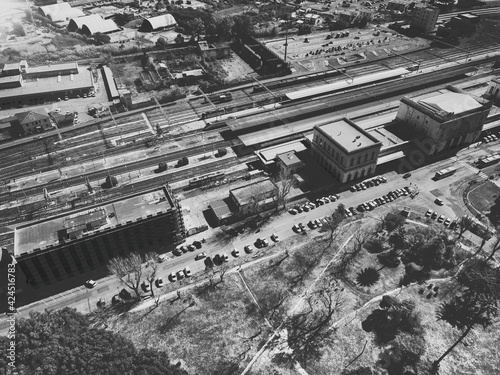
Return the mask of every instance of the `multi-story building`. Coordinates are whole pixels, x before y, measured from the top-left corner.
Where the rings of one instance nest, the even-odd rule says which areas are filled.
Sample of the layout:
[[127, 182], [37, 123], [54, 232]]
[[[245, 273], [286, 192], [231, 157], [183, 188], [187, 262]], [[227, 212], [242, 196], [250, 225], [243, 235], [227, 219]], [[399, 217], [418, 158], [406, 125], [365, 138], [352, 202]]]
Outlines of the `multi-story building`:
[[374, 173], [377, 163], [379, 153], [382, 145], [381, 142], [349, 120], [345, 118], [334, 122], [322, 125], [315, 126], [312, 145], [312, 153], [316, 160], [331, 174], [343, 183], [368, 176]]
[[439, 13], [439, 8], [434, 6], [422, 5], [416, 5], [412, 12], [411, 28], [421, 32], [426, 33], [433, 31], [436, 25], [438, 19]]
[[[150, 252], [165, 252], [171, 250], [185, 239], [185, 229], [179, 205], [167, 185], [160, 188], [132, 195], [128, 197], [64, 214], [16, 227], [14, 231], [14, 242], [12, 253], [17, 263], [16, 279], [17, 297], [19, 301], [29, 301], [29, 295], [37, 294], [38, 298], [81, 285], [88, 279], [102, 277], [107, 274], [106, 264], [111, 258], [127, 256], [131, 252], [143, 254]], [[5, 292], [5, 285], [0, 284], [0, 300], [7, 301], [2, 296]]]
[[282, 171], [284, 175], [289, 176], [295, 174], [303, 168], [304, 164], [297, 156], [294, 151], [289, 151], [284, 153], [278, 154], [276, 160], [277, 160], [278, 168]]
[[427, 94], [411, 98], [403, 97], [398, 110], [396, 120], [414, 129], [421, 137], [422, 151], [429, 155], [433, 155], [445, 150], [476, 141], [482, 132], [483, 125], [491, 109], [492, 103], [484, 99], [472, 95], [452, 86], [448, 87], [433, 94]]
[[14, 128], [18, 127], [25, 134], [29, 134], [37, 132], [45, 131], [53, 128], [53, 125], [49, 116], [44, 110], [33, 110], [15, 114], [14, 118], [11, 122], [11, 126]]

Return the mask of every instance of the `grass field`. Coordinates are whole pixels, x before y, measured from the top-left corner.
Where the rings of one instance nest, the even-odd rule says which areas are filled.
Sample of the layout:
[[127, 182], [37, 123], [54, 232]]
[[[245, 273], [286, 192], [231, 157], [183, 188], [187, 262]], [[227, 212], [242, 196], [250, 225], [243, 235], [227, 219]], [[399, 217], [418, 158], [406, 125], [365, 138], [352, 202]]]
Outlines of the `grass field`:
[[494, 204], [495, 200], [500, 194], [500, 188], [490, 181], [487, 181], [483, 183], [472, 187], [468, 194], [468, 198], [472, 206], [478, 210], [479, 212], [488, 213]]

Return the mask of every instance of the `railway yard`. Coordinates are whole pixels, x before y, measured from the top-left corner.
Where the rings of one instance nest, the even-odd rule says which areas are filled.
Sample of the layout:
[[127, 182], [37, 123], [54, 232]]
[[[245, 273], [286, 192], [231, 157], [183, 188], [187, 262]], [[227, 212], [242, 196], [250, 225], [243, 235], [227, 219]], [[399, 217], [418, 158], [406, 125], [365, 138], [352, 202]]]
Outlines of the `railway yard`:
[[[293, 33], [277, 10], [292, 4], [277, 2], [236, 3], [230, 24], [240, 25], [250, 11], [273, 14], [271, 23], [258, 22], [246, 42], [242, 36], [221, 37], [217, 18], [206, 42], [177, 32], [207, 20], [198, 18], [148, 32], [149, 37], [172, 35], [174, 39], [140, 48], [146, 40], [128, 40], [102, 60], [96, 55], [87, 60], [42, 65], [30, 71], [26, 61], [9, 54], [0, 76], [0, 118], [0, 274], [7, 266], [17, 285], [0, 283], [0, 336], [11, 331], [12, 319], [32, 319], [68, 306], [86, 315], [94, 330], [120, 335], [138, 349], [152, 349], [183, 374], [349, 374], [426, 375], [436, 368], [444, 375], [492, 374], [500, 361], [494, 349], [498, 311], [459, 346], [472, 326], [460, 327], [440, 316], [448, 300], [465, 301], [473, 283], [463, 288], [460, 273], [476, 267], [497, 272], [500, 231], [500, 40], [500, 6], [461, 13], [478, 27], [455, 46], [435, 31], [460, 13], [441, 14], [433, 32], [417, 33], [409, 25], [381, 24], [384, 19], [409, 21], [418, 11], [393, 11], [381, 0], [371, 2], [324, 0], [305, 3], [336, 16], [350, 8], [361, 11], [347, 28], [337, 29], [339, 22], [309, 23], [321, 14], [296, 7]], [[175, 13], [177, 20], [197, 13], [187, 5], [158, 2], [147, 14]], [[58, 90], [42, 99], [30, 90], [30, 99], [9, 94], [41, 82], [52, 82]], [[394, 337], [383, 342], [374, 326], [377, 312], [386, 315]], [[85, 85], [65, 92], [57, 84], [78, 74]], [[390, 318], [395, 310], [410, 328], [402, 328]], [[424, 8], [438, 18], [437, 7], [424, 3], [410, 6]], [[139, 17], [135, 13], [126, 27], [139, 29]], [[280, 25], [272, 33], [260, 35], [265, 25]], [[366, 27], [359, 24], [364, 12], [372, 12]], [[14, 303], [1, 300], [13, 287]], [[229, 12], [233, 4], [224, 3], [219, 10]], [[102, 51], [97, 43], [88, 50]], [[465, 333], [457, 342], [459, 327]], [[210, 5], [196, 1], [200, 9]], [[303, 25], [312, 29], [303, 35]]]

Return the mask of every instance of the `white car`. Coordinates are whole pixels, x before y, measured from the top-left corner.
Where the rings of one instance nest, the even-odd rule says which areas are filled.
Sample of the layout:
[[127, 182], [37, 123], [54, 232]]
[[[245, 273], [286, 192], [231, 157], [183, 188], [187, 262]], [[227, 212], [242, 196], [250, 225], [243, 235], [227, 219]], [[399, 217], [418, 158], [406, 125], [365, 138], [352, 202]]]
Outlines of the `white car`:
[[251, 245], [247, 245], [244, 247], [245, 251], [245, 252], [250, 253], [254, 252], [253, 251], [253, 247]]
[[233, 249], [232, 254], [233, 256], [237, 258], [238, 256], [239, 258], [240, 254], [239, 250], [235, 249]]
[[[186, 277], [190, 277], [192, 274], [192, 273], [189, 267], [185, 267], [183, 271]], [[180, 270], [179, 272], [181, 272]]]
[[279, 236], [275, 233], [274, 232], [271, 236], [271, 239], [275, 242], [279, 242], [280, 240]]

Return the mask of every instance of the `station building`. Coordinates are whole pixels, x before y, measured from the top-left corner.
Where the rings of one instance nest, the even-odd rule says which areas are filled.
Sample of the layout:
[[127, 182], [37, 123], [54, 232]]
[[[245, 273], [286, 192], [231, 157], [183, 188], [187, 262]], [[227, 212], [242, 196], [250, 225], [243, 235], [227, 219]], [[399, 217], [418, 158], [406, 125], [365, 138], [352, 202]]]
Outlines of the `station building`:
[[396, 120], [406, 126], [413, 128], [421, 137], [423, 147], [422, 151], [428, 155], [433, 155], [448, 149], [475, 142], [479, 137], [492, 106], [492, 102], [472, 95], [452, 86], [447, 86], [445, 89], [411, 98], [402, 97], [397, 114]]
[[242, 187], [230, 190], [230, 198], [236, 207], [237, 212], [240, 217], [242, 217], [269, 209], [275, 204], [278, 193], [278, 187], [268, 178], [247, 185]]
[[2, 109], [6, 108], [21, 107], [24, 105], [35, 105], [42, 104], [48, 101], [55, 101], [64, 99], [66, 97], [74, 97], [88, 93], [95, 88], [92, 73], [87, 69], [79, 66], [77, 62], [69, 63], [55, 64], [40, 66], [29, 66], [25, 59], [17, 63], [6, 63], [3, 68], [0, 77], [0, 106]]
[[[164, 253], [173, 249], [184, 240], [186, 233], [179, 205], [168, 186], [155, 189], [80, 210], [48, 218], [40, 221], [19, 226], [14, 229], [14, 241], [12, 254], [17, 264], [16, 280], [18, 292], [30, 290], [43, 295], [46, 290], [57, 286], [65, 290], [82, 285], [87, 279], [102, 277], [107, 274], [106, 264], [111, 258], [127, 256], [131, 252], [143, 254], [150, 252]], [[0, 283], [0, 293], [4, 286]]]
[[319, 163], [323, 167], [332, 175], [343, 183], [369, 176], [374, 173], [380, 151], [382, 145], [380, 141], [348, 119], [344, 118], [333, 122], [322, 125], [316, 125], [314, 129], [312, 145], [312, 155]]

